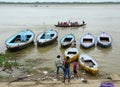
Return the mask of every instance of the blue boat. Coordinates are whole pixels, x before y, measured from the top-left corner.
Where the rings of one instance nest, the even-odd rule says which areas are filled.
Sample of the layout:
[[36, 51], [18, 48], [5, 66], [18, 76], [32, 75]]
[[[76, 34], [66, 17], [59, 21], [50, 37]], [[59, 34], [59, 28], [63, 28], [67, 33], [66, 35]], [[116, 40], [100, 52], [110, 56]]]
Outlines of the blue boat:
[[48, 30], [39, 34], [38, 35], [36, 41], [37, 41], [37, 45], [40, 46], [46, 46], [51, 44], [57, 40], [58, 36], [58, 34], [56, 30], [50, 29], [52, 30]]
[[27, 30], [22, 31], [14, 35], [7, 39], [5, 43], [8, 50], [13, 51], [21, 50], [22, 49], [27, 47], [33, 43], [34, 42], [34, 38], [35, 34], [30, 30], [27, 29]]
[[95, 37], [90, 33], [86, 33], [88, 34], [84, 34], [80, 39], [80, 46], [82, 46], [84, 48], [89, 48], [95, 45]]
[[100, 33], [97, 37], [97, 45], [99, 45], [101, 47], [107, 47], [111, 46], [112, 43], [112, 39], [110, 35], [104, 32]]
[[72, 34], [68, 34], [63, 37], [62, 38], [60, 41], [61, 45], [61, 47], [67, 47], [71, 46], [74, 41], [75, 43], [75, 36]]

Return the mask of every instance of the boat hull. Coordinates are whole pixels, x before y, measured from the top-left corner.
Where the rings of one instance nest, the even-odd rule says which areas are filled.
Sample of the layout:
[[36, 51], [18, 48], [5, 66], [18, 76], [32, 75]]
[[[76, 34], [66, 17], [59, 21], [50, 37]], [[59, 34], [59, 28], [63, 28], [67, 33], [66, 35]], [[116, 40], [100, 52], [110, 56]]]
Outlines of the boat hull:
[[34, 44], [34, 41], [31, 42], [23, 45], [12, 47], [7, 46], [7, 49], [10, 51], [18, 51], [28, 47]]

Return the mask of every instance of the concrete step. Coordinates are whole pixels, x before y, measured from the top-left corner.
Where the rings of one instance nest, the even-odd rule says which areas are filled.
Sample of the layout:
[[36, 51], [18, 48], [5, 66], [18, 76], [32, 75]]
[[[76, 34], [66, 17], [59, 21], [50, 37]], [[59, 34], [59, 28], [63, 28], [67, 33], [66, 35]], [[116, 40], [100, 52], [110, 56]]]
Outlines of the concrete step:
[[110, 74], [112, 80], [118, 80], [119, 81], [120, 80], [120, 76], [117, 74]]

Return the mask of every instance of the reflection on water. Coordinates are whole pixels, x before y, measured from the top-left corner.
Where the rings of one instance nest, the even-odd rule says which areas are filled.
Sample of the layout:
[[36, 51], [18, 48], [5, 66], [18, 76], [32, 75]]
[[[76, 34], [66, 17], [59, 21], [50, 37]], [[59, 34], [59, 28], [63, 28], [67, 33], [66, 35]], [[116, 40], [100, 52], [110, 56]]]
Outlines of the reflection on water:
[[43, 47], [37, 46], [38, 53], [42, 54], [46, 54], [48, 51], [52, 51], [55, 47], [56, 49], [57, 44], [58, 46], [58, 41], [55, 41], [53, 44], [46, 46]]
[[87, 49], [82, 47], [81, 45], [80, 48], [83, 52], [84, 50], [84, 53], [89, 53], [90, 51], [95, 49], [95, 46], [92, 47]]
[[111, 52], [112, 48], [112, 46], [110, 47], [105, 48], [98, 46], [96, 46], [96, 49], [101, 53], [102, 53], [106, 54]]
[[21, 59], [21, 57], [25, 57], [26, 56], [34, 51], [35, 47], [36, 46], [32, 45], [24, 49], [18, 51], [12, 52], [8, 50], [5, 51], [6, 54], [11, 53], [9, 54], [15, 55], [15, 59]]

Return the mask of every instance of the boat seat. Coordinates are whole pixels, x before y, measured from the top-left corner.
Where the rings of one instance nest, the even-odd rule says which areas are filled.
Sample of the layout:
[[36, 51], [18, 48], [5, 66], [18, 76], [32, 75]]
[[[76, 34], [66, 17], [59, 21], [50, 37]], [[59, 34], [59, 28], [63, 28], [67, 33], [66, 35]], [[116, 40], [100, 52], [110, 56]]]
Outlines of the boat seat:
[[22, 42], [24, 42], [28, 39], [27, 38], [25, 34], [22, 34], [20, 39], [21, 39]]
[[46, 34], [45, 37], [45, 39], [51, 39], [52, 37], [48, 34]]
[[68, 52], [68, 54], [77, 54], [77, 52]]

